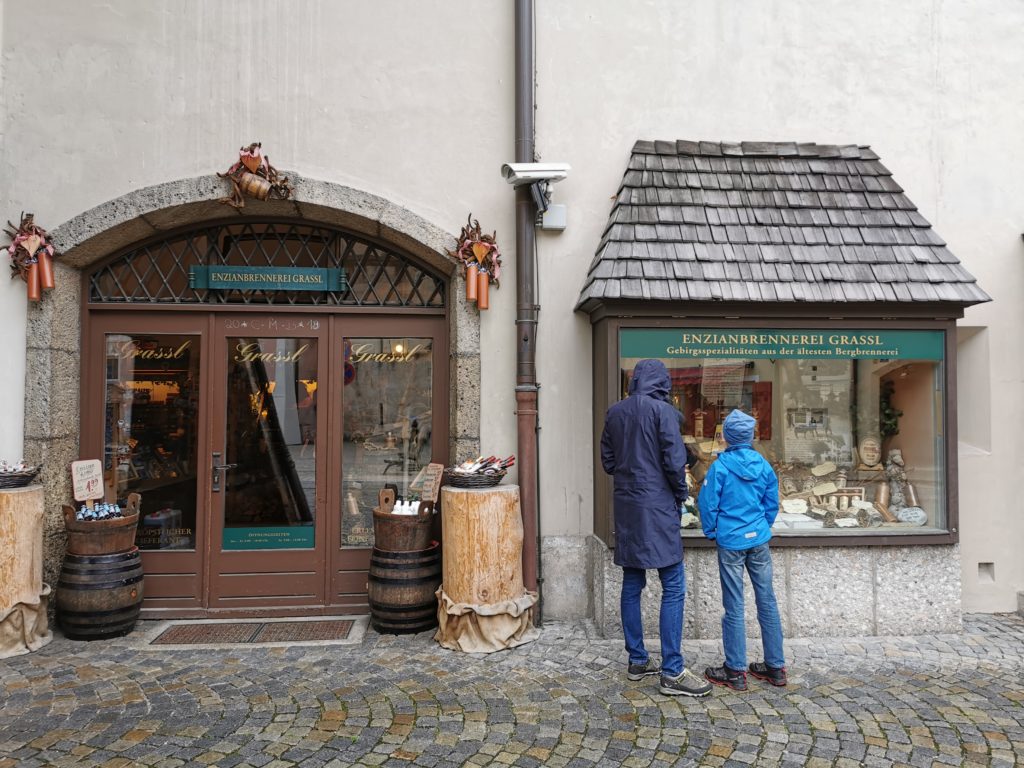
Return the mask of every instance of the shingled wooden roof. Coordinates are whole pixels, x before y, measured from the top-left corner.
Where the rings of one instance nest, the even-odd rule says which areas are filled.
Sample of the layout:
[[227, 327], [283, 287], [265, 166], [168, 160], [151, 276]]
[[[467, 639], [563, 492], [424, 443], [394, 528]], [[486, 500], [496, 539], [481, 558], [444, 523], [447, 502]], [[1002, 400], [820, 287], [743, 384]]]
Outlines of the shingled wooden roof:
[[576, 307], [587, 312], [610, 300], [798, 302], [831, 303], [953, 303], [963, 306], [990, 301], [879, 160], [868, 146], [753, 142], [637, 141], [606, 227]]

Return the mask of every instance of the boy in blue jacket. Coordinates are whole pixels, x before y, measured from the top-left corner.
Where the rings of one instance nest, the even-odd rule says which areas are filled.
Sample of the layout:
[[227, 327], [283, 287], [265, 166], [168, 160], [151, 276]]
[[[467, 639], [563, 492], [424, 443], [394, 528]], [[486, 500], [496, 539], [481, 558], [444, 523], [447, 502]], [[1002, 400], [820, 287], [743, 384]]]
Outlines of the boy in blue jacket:
[[743, 573], [746, 568], [753, 586], [765, 660], [749, 664], [750, 675], [779, 687], [787, 683], [783, 650], [781, 623], [772, 581], [772, 564], [768, 543], [772, 535], [771, 527], [777, 517], [779, 501], [777, 476], [771, 466], [752, 446], [755, 419], [738, 410], [733, 410], [724, 421], [723, 434], [728, 447], [709, 468], [697, 501], [703, 530], [708, 539], [716, 540], [724, 611], [722, 625], [725, 662], [721, 667], [707, 667], [704, 675], [709, 682], [738, 690], [746, 690], [746, 643], [744, 621]]

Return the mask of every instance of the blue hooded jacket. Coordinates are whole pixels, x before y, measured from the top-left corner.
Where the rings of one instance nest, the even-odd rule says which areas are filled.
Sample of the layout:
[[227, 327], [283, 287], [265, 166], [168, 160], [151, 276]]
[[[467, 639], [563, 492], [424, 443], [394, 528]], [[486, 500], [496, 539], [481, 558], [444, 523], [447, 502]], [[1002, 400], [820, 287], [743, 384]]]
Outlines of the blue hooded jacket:
[[772, 536], [771, 527], [777, 517], [779, 501], [778, 481], [772, 466], [751, 447], [754, 419], [735, 409], [725, 420], [723, 432], [730, 447], [711, 465], [705, 478], [698, 499], [702, 528], [707, 538], [717, 540], [718, 547], [728, 550], [746, 550], [768, 542]]
[[685, 478], [686, 453], [681, 435], [682, 416], [668, 401], [672, 381], [664, 364], [657, 360], [642, 360], [637, 363], [627, 399], [615, 404], [608, 410], [601, 439], [601, 460], [605, 472], [614, 476], [615, 563], [621, 566], [647, 569], [660, 568], [677, 564], [683, 559], [680, 532], [680, 506], [687, 497]]

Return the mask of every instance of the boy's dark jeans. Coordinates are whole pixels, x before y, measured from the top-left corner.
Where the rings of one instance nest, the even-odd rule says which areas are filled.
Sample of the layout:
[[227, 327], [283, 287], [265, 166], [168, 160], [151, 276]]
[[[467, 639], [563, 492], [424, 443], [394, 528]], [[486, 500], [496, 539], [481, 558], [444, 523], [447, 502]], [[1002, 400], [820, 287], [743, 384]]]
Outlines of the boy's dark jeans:
[[718, 548], [719, 571], [725, 612], [722, 619], [723, 641], [726, 666], [734, 670], [747, 670], [744, 613], [743, 575], [745, 567], [749, 574], [753, 588], [761, 632], [765, 663], [771, 667], [784, 667], [783, 640], [780, 618], [772, 582], [772, 563], [769, 546], [765, 544], [747, 550], [735, 551]]

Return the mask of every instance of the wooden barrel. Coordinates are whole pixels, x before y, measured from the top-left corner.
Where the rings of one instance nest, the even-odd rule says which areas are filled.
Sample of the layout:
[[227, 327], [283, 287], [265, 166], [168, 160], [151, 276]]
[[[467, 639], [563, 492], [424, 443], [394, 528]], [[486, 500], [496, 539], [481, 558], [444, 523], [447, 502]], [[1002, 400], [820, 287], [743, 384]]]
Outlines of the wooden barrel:
[[143, 598], [143, 573], [141, 557], [137, 546], [127, 551], [103, 555], [83, 555], [67, 554], [59, 577], [57, 599], [57, 616], [65, 635], [71, 639], [88, 640], [113, 638], [125, 635], [133, 629], [138, 618]]
[[373, 547], [368, 574], [368, 597], [372, 626], [381, 633], [398, 634], [422, 632], [437, 626], [437, 601], [435, 593], [441, 582], [442, 572], [441, 545], [436, 540], [426, 549], [417, 551], [393, 552]]
[[62, 508], [67, 536], [66, 552], [75, 555], [97, 555], [127, 552], [133, 547], [137, 528], [141, 498], [140, 494], [134, 493], [128, 495], [125, 517], [102, 520], [92, 520], [82, 521], [76, 520], [76, 509], [65, 504]]
[[238, 183], [243, 193], [258, 200], [264, 201], [268, 199], [271, 189], [271, 184], [267, 179], [248, 172], [243, 172]]
[[373, 511], [374, 535], [374, 546], [383, 551], [394, 552], [424, 551], [430, 546], [433, 522], [433, 504], [429, 502], [420, 502], [421, 511], [415, 515], [400, 515], [381, 511], [375, 507]]

